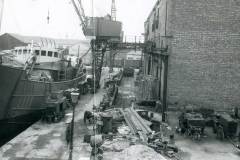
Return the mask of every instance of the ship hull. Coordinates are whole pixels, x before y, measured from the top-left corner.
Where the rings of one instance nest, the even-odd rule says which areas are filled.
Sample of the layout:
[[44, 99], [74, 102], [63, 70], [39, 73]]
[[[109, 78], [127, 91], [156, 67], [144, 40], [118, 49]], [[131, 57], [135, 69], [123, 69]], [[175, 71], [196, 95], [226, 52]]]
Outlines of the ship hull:
[[66, 81], [56, 82], [36, 81], [27, 79], [26, 73], [23, 69], [15, 67], [0, 65], [0, 125], [0, 134], [0, 138], [5, 136], [6, 131], [10, 130], [14, 132], [14, 128], [18, 130], [19, 127], [26, 126], [29, 124], [31, 124], [41, 117], [42, 111], [47, 107], [45, 102], [48, 95], [53, 92], [61, 90], [65, 90], [69, 88], [73, 88], [77, 86], [79, 82], [85, 80], [85, 75], [81, 75], [80, 77]]

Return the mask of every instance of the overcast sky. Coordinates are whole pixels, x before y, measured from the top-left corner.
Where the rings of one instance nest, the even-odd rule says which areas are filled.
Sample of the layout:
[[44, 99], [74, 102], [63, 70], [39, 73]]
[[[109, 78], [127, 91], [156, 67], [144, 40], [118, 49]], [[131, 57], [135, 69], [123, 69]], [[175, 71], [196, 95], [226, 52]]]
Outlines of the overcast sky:
[[[1, 34], [6, 32], [13, 33], [18, 33], [24, 35], [33, 35], [49, 37], [56, 38], [62, 38], [85, 39], [79, 26], [80, 23], [78, 18], [72, 5], [71, 0], [5, 0], [4, 8], [3, 12], [2, 27]], [[123, 23], [123, 28], [125, 35], [129, 35], [131, 36], [135, 35], [140, 36], [144, 31], [144, 22], [146, 19], [157, 0], [116, 0], [117, 16], [117, 20], [122, 21]], [[111, 12], [111, 0], [82, 0], [87, 17], [88, 16], [92, 16], [93, 12], [95, 16], [105, 16], [106, 14]], [[49, 25], [47, 22], [48, 9], [50, 14], [50, 20]], [[92, 12], [92, 1], [93, 2], [94, 11]]]

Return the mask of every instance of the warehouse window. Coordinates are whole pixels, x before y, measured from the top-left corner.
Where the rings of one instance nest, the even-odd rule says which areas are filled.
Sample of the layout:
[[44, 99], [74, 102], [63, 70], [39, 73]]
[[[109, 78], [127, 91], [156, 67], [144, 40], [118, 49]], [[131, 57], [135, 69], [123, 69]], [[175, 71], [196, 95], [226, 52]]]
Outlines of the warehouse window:
[[42, 51], [41, 52], [41, 56], [46, 56], [46, 51], [44, 50]]

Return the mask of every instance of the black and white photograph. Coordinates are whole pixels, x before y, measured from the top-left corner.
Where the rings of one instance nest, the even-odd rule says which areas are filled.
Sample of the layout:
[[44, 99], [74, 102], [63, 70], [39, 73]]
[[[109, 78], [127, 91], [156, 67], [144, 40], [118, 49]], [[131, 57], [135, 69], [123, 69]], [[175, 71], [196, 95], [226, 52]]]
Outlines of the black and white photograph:
[[240, 160], [240, 0], [0, 0], [0, 160]]

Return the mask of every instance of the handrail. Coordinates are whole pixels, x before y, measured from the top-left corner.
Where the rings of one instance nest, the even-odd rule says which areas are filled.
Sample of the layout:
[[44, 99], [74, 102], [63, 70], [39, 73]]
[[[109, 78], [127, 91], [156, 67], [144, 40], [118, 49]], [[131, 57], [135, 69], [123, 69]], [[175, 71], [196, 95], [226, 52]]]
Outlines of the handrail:
[[45, 82], [47, 83], [54, 84], [67, 83], [73, 81], [80, 80], [78, 79], [85, 78], [83, 77], [87, 75], [85, 74], [82, 75], [82, 76], [69, 80], [62, 81], [56, 82]]
[[4, 62], [4, 61], [8, 60], [13, 62], [14, 63], [15, 61], [16, 64], [24, 66], [24, 63], [21, 62], [17, 60], [10, 56], [6, 55], [2, 55], [2, 58], [3, 62], [2, 63], [6, 63], [8, 62]]

